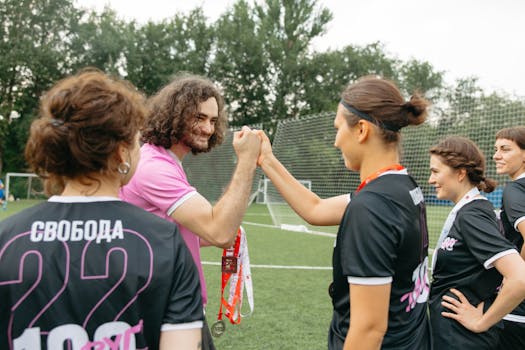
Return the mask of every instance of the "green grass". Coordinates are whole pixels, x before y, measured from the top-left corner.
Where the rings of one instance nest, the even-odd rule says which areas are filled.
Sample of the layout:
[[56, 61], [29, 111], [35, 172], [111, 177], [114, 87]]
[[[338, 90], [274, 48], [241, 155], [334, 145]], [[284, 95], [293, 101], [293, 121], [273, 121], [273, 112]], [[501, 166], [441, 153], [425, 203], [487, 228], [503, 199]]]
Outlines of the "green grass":
[[[236, 349], [250, 350], [299, 349], [311, 350], [326, 349], [326, 340], [332, 313], [332, 306], [327, 291], [332, 275], [331, 270], [274, 269], [252, 266], [255, 307], [253, 315], [243, 319], [240, 325], [227, 324], [225, 335], [214, 340], [219, 350]], [[251, 265], [317, 266], [330, 267], [334, 238], [280, 230], [276, 228], [243, 224], [247, 234]], [[216, 319], [219, 306], [221, 273], [219, 266], [204, 264], [204, 272], [206, 276], [209, 300], [206, 312], [210, 326]], [[433, 248], [438, 235], [451, 207], [428, 207], [428, 225], [431, 238], [430, 246]], [[265, 205], [252, 204], [244, 218], [246, 222], [253, 222], [270, 225], [272, 221]], [[9, 202], [7, 211], [0, 211], [0, 220], [24, 208], [34, 204], [38, 201]], [[211, 247], [202, 249], [202, 260], [206, 262], [219, 262], [222, 254], [222, 250]], [[247, 311], [247, 301], [243, 310]]]

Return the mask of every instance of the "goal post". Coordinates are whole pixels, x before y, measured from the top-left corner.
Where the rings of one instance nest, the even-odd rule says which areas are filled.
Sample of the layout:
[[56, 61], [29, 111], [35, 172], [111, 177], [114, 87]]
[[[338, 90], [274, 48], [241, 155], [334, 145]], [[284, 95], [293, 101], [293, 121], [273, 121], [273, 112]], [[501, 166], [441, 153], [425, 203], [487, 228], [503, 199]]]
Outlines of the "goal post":
[[32, 173], [27, 173], [10, 172], [6, 173], [5, 194], [5, 202], [7, 202], [12, 198], [23, 198], [28, 199], [40, 197], [43, 193], [43, 185], [41, 180], [36, 174]]

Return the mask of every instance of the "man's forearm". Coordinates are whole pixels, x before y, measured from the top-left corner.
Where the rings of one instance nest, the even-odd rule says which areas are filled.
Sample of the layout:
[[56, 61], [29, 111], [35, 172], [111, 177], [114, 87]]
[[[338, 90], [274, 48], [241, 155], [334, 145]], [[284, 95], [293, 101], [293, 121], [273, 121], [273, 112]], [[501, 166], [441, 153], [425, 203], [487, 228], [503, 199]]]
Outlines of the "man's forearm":
[[241, 223], [248, 205], [248, 201], [251, 191], [256, 165], [254, 161], [245, 161], [239, 160], [231, 179], [230, 183], [225, 192], [213, 208], [213, 217], [214, 225], [219, 241], [223, 242], [228, 247], [232, 245], [235, 239], [237, 230]]

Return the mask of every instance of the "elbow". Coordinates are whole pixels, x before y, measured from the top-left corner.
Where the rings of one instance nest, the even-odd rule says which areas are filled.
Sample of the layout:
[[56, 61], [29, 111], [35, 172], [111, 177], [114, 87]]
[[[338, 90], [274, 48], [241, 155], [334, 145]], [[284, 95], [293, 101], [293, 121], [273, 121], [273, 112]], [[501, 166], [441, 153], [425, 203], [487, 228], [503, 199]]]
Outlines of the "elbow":
[[209, 239], [208, 242], [212, 245], [219, 248], [226, 249], [227, 249], [233, 246], [235, 242], [236, 235], [230, 236], [232, 235], [223, 235], [219, 236], [213, 237], [213, 239]]

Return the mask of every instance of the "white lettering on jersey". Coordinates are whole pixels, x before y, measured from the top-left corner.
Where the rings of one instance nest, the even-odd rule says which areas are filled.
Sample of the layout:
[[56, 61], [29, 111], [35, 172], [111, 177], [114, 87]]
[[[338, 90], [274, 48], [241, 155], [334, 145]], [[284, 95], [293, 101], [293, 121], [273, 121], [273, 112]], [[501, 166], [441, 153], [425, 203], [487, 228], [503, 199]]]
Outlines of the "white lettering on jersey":
[[76, 220], [72, 221], [64, 220], [59, 221], [36, 221], [32, 223], [30, 238], [32, 242], [49, 242], [57, 240], [62, 242], [69, 241], [77, 241], [84, 240], [89, 241], [96, 240], [97, 244], [104, 240], [110, 242], [115, 239], [124, 239], [122, 220], [117, 220], [113, 223], [109, 220], [89, 220], [85, 221]]
[[424, 201], [424, 196], [422, 190], [418, 187], [417, 187], [410, 191], [409, 192], [412, 198], [414, 205], [418, 205], [420, 203]]
[[[136, 343], [135, 334], [143, 332], [143, 319], [137, 325], [131, 326], [124, 322], [118, 321], [101, 324], [96, 330], [94, 336], [94, 340], [90, 341], [87, 333], [81, 326], [74, 324], [69, 324], [61, 325], [50, 330], [47, 336], [47, 349], [61, 349], [64, 343], [69, 343], [69, 348], [76, 350], [107, 349], [136, 350]], [[13, 344], [14, 350], [39, 350], [42, 348], [41, 343], [41, 332], [39, 327], [34, 327], [25, 330], [18, 338], [14, 339]]]

